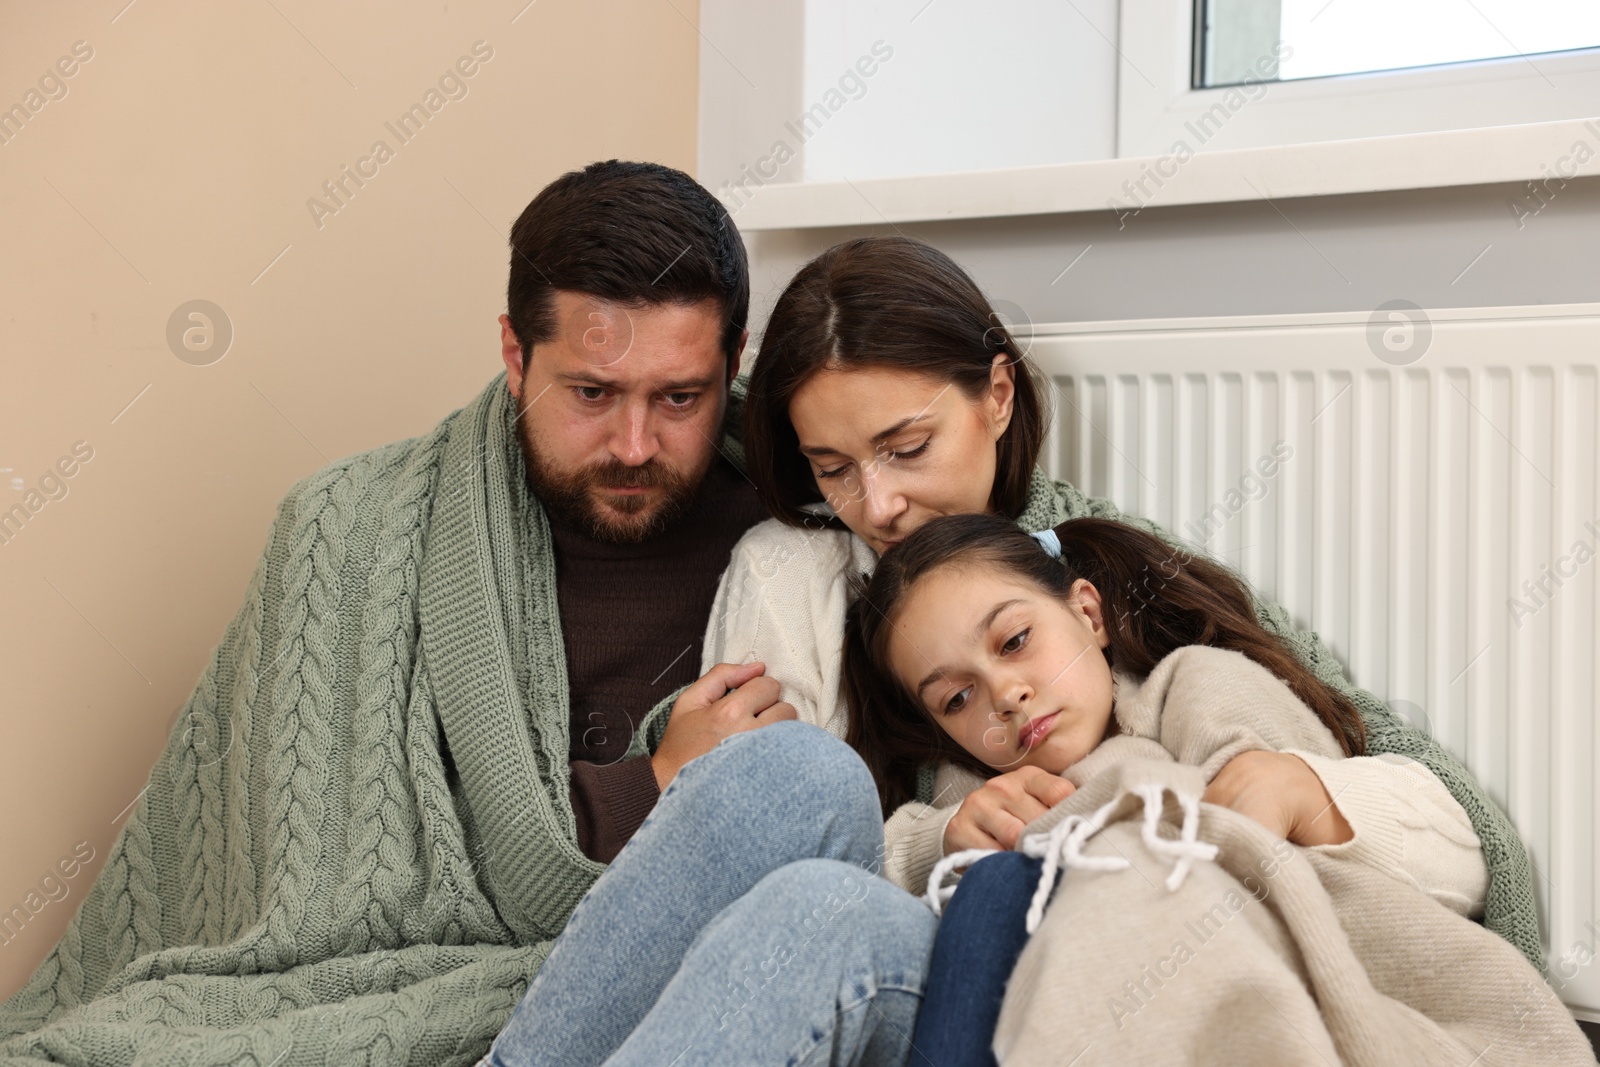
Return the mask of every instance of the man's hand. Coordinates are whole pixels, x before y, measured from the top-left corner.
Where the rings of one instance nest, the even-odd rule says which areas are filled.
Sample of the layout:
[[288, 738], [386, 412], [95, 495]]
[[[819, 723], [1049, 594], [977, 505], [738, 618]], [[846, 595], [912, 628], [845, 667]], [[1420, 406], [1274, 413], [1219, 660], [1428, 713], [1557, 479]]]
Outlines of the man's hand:
[[968, 848], [1015, 849], [1024, 826], [1076, 791], [1072, 782], [1037, 767], [1025, 766], [987, 780], [984, 785], [967, 796], [946, 826], [942, 848], [946, 855]]
[[779, 700], [780, 684], [765, 675], [763, 662], [743, 664], [717, 664], [704, 676], [688, 687], [674, 703], [662, 741], [651, 760], [659, 788], [663, 791], [685, 764], [715, 747], [725, 737], [779, 721], [797, 719], [795, 707]]
[[1291, 754], [1252, 750], [1235, 757], [1220, 770], [1201, 799], [1246, 815], [1284, 839], [1302, 846], [1343, 844], [1355, 836], [1317, 774], [1301, 759]]

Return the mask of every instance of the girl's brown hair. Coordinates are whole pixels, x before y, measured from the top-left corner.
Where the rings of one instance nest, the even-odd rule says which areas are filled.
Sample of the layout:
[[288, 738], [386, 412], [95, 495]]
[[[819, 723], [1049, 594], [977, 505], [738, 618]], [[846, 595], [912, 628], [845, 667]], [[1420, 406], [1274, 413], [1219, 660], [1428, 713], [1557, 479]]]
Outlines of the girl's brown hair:
[[1106, 657], [1115, 668], [1141, 680], [1164, 657], [1181, 646], [1201, 644], [1236, 650], [1280, 677], [1335, 735], [1346, 755], [1361, 755], [1366, 749], [1365, 727], [1359, 712], [1341, 693], [1319, 680], [1282, 639], [1258, 623], [1251, 590], [1233, 570], [1210, 559], [1188, 553], [1124, 522], [1088, 517], [1069, 520], [1054, 528], [1062, 548], [1059, 562], [1012, 522], [990, 514], [943, 516], [929, 521], [885, 554], [847, 612], [843, 664], [848, 710], [847, 739], [871, 768], [886, 815], [915, 796], [918, 766], [946, 759], [987, 778], [998, 774], [948, 736], [888, 668], [887, 644], [895, 618], [912, 586], [933, 569], [953, 564], [990, 566], [1030, 582], [1045, 592], [1066, 601], [1077, 579], [1088, 579], [1100, 594], [1102, 615], [1109, 637]]
[[972, 401], [988, 394], [994, 357], [1005, 354], [1013, 370], [1015, 393], [1012, 418], [997, 445], [997, 469], [989, 506], [999, 514], [1016, 517], [1026, 506], [1029, 483], [1048, 423], [1041, 379], [972, 279], [940, 250], [906, 237], [867, 237], [837, 244], [800, 269], [781, 295], [769, 319], [749, 383], [742, 433], [747, 471], [769, 513], [793, 526], [817, 522], [803, 507], [823, 500], [788, 415], [791, 398], [808, 379], [824, 368], [886, 367], [921, 374], [953, 385]]

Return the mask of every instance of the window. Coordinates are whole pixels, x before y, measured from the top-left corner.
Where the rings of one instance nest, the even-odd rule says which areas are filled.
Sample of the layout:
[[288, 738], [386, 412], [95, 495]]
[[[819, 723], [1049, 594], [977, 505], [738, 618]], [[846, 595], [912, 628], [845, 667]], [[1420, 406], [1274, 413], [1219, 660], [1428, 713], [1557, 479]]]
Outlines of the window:
[[1516, 57], [1532, 60], [1549, 53], [1600, 47], [1600, 5], [1589, 0], [1342, 0], [1203, 0], [1204, 24], [1198, 26], [1192, 86], [1202, 88], [1239, 84], [1249, 76], [1254, 59], [1280, 42], [1287, 46], [1277, 77], [1284, 81]]
[[[1118, 156], [1161, 156], [1182, 140], [1193, 151], [1271, 146], [1577, 119], [1600, 114], [1600, 5], [1591, 0], [1129, 0], [1121, 5]], [[1205, 118], [1203, 143], [1193, 132]]]

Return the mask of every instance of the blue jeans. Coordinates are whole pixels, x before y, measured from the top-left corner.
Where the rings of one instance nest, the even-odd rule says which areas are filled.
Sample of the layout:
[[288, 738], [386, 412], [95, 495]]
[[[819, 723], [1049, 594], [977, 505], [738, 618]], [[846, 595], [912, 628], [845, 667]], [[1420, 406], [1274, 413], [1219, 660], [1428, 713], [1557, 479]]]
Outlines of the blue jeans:
[[851, 748], [819, 727], [788, 720], [732, 736], [683, 767], [640, 828], [581, 901], [483, 1063], [496, 1067], [701, 1064], [905, 1065], [937, 920], [922, 903], [877, 874], [883, 857], [882, 817], [870, 773]]
[[991, 1047], [1007, 981], [1028, 939], [1025, 921], [1043, 863], [1020, 852], [1003, 852], [979, 860], [967, 869], [942, 914], [930, 961], [922, 1009], [915, 1028], [913, 1046], [919, 1054], [918, 1063], [930, 1063], [936, 1067], [997, 1067]]

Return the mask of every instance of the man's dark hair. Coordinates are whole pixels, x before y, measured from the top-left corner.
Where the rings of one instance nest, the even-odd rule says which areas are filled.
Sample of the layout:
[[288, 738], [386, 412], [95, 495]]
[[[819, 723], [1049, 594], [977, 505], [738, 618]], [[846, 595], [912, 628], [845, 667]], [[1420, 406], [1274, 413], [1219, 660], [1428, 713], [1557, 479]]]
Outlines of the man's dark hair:
[[509, 321], [526, 357], [534, 345], [551, 340], [558, 331], [553, 302], [554, 290], [576, 291], [634, 307], [717, 300], [723, 313], [722, 347], [731, 364], [748, 316], [749, 284], [746, 253], [735, 225], [720, 202], [686, 173], [660, 164], [609, 160], [564, 174], [541, 191], [520, 215], [512, 230], [507, 305]]

